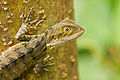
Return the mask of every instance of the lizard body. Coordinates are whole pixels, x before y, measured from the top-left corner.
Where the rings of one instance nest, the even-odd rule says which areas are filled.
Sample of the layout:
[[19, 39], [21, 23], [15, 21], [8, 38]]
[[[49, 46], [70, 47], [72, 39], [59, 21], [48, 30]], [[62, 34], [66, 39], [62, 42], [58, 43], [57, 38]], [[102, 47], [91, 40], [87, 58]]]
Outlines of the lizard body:
[[[42, 55], [45, 50], [46, 50], [48, 46], [55, 46], [76, 38], [83, 34], [84, 31], [82, 27], [81, 27], [77, 24], [71, 20], [70, 19], [66, 19], [58, 23], [51, 28], [44, 32], [43, 34], [39, 35], [30, 36], [26, 38], [24, 39], [27, 40], [26, 42], [21, 42], [11, 47], [5, 51], [2, 52], [0, 56], [0, 80], [11, 80], [15, 79], [15, 78], [20, 76], [20, 74], [21, 74], [31, 66], [35, 65], [37, 57]], [[22, 25], [19, 31], [19, 32], [21, 32], [16, 34], [16, 38], [20, 40], [22, 40], [25, 38], [22, 38], [21, 35], [25, 35], [25, 34], [27, 31], [27, 25]], [[25, 29], [23, 33], [21, 33], [23, 28]]]

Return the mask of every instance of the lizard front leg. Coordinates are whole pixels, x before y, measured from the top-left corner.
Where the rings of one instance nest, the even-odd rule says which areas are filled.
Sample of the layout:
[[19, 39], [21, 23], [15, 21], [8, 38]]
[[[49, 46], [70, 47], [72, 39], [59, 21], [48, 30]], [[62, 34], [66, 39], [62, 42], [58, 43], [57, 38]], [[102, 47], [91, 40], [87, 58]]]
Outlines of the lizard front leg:
[[[28, 33], [31, 29], [35, 29], [36, 27], [37, 26], [38, 26], [41, 21], [42, 20], [36, 19], [32, 21], [31, 22], [31, 17], [33, 14], [34, 10], [35, 9], [31, 8], [26, 18], [25, 16], [22, 12], [22, 25], [15, 36], [16, 39], [22, 41], [28, 41], [32, 39], [32, 38], [38, 36], [36, 35], [28, 35]], [[36, 24], [35, 24], [33, 28], [33, 25], [35, 22]], [[38, 23], [36, 23], [36, 22], [37, 22]]]
[[35, 74], [40, 72], [42, 70], [47, 72], [51, 72], [47, 69], [47, 67], [52, 66], [55, 64], [53, 63], [47, 64], [47, 63], [55, 58], [51, 57], [48, 55], [47, 57], [41, 60], [41, 59], [38, 60], [34, 68], [33, 69]]

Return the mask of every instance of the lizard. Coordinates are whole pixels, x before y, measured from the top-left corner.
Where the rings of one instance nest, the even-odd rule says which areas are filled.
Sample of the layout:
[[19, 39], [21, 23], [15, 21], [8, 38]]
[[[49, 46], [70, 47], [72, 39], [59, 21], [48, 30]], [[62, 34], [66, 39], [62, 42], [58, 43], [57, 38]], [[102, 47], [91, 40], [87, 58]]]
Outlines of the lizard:
[[[43, 33], [39, 35], [28, 35], [28, 30], [35, 27], [31, 25], [35, 22], [37, 22], [36, 25], [37, 25], [41, 22], [37, 19], [33, 21], [30, 20], [30, 16], [32, 16], [32, 14], [33, 8], [31, 8], [26, 18], [23, 18], [22, 26], [20, 28], [15, 36], [15, 38], [21, 41], [23, 42], [21, 42], [16, 44], [10, 47], [6, 50], [2, 52], [1, 51], [0, 60], [0, 80], [12, 80], [18, 77], [26, 70], [31, 66], [33, 66], [35, 67], [34, 70], [35, 73], [39, 73], [41, 69], [40, 61], [39, 56], [43, 55], [46, 50], [50, 47], [57, 46], [69, 41], [77, 38], [83, 34], [84, 30], [84, 29], [72, 20], [67, 18], [58, 23], [55, 24], [55, 25], [48, 29]], [[47, 71], [49, 71], [43, 67], [47, 66], [46, 64], [42, 66], [42, 70], [43, 69]], [[51, 65], [55, 65], [53, 64], [48, 64], [48, 66]], [[48, 61], [52, 58], [48, 58], [50, 59], [46, 61]]]

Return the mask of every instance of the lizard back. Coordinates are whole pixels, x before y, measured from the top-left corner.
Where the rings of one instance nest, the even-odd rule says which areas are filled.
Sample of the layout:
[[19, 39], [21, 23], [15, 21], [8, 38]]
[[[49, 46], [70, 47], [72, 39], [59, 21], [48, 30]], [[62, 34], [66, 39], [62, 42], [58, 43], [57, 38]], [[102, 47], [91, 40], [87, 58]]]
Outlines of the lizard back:
[[[35, 63], [33, 61], [35, 60], [31, 60], [40, 54], [44, 48], [46, 44], [46, 42], [44, 38], [45, 38], [45, 35], [44, 34], [40, 36], [34, 38], [28, 42], [22, 42], [15, 45], [11, 47], [7, 50], [1, 53], [0, 58], [0, 79], [6, 80], [10, 80], [15, 78], [16, 77], [17, 77], [30, 66]], [[34, 53], [36, 52], [39, 51], [41, 52], [38, 54]]]

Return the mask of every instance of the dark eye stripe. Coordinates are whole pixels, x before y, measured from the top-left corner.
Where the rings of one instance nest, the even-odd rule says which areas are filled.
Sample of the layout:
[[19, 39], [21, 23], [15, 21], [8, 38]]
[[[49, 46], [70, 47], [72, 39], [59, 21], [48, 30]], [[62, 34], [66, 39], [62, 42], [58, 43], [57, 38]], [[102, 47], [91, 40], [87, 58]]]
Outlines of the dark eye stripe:
[[64, 34], [62, 33], [60, 33], [56, 36], [60, 37]]
[[66, 33], [63, 35], [66, 36], [68, 34]]

